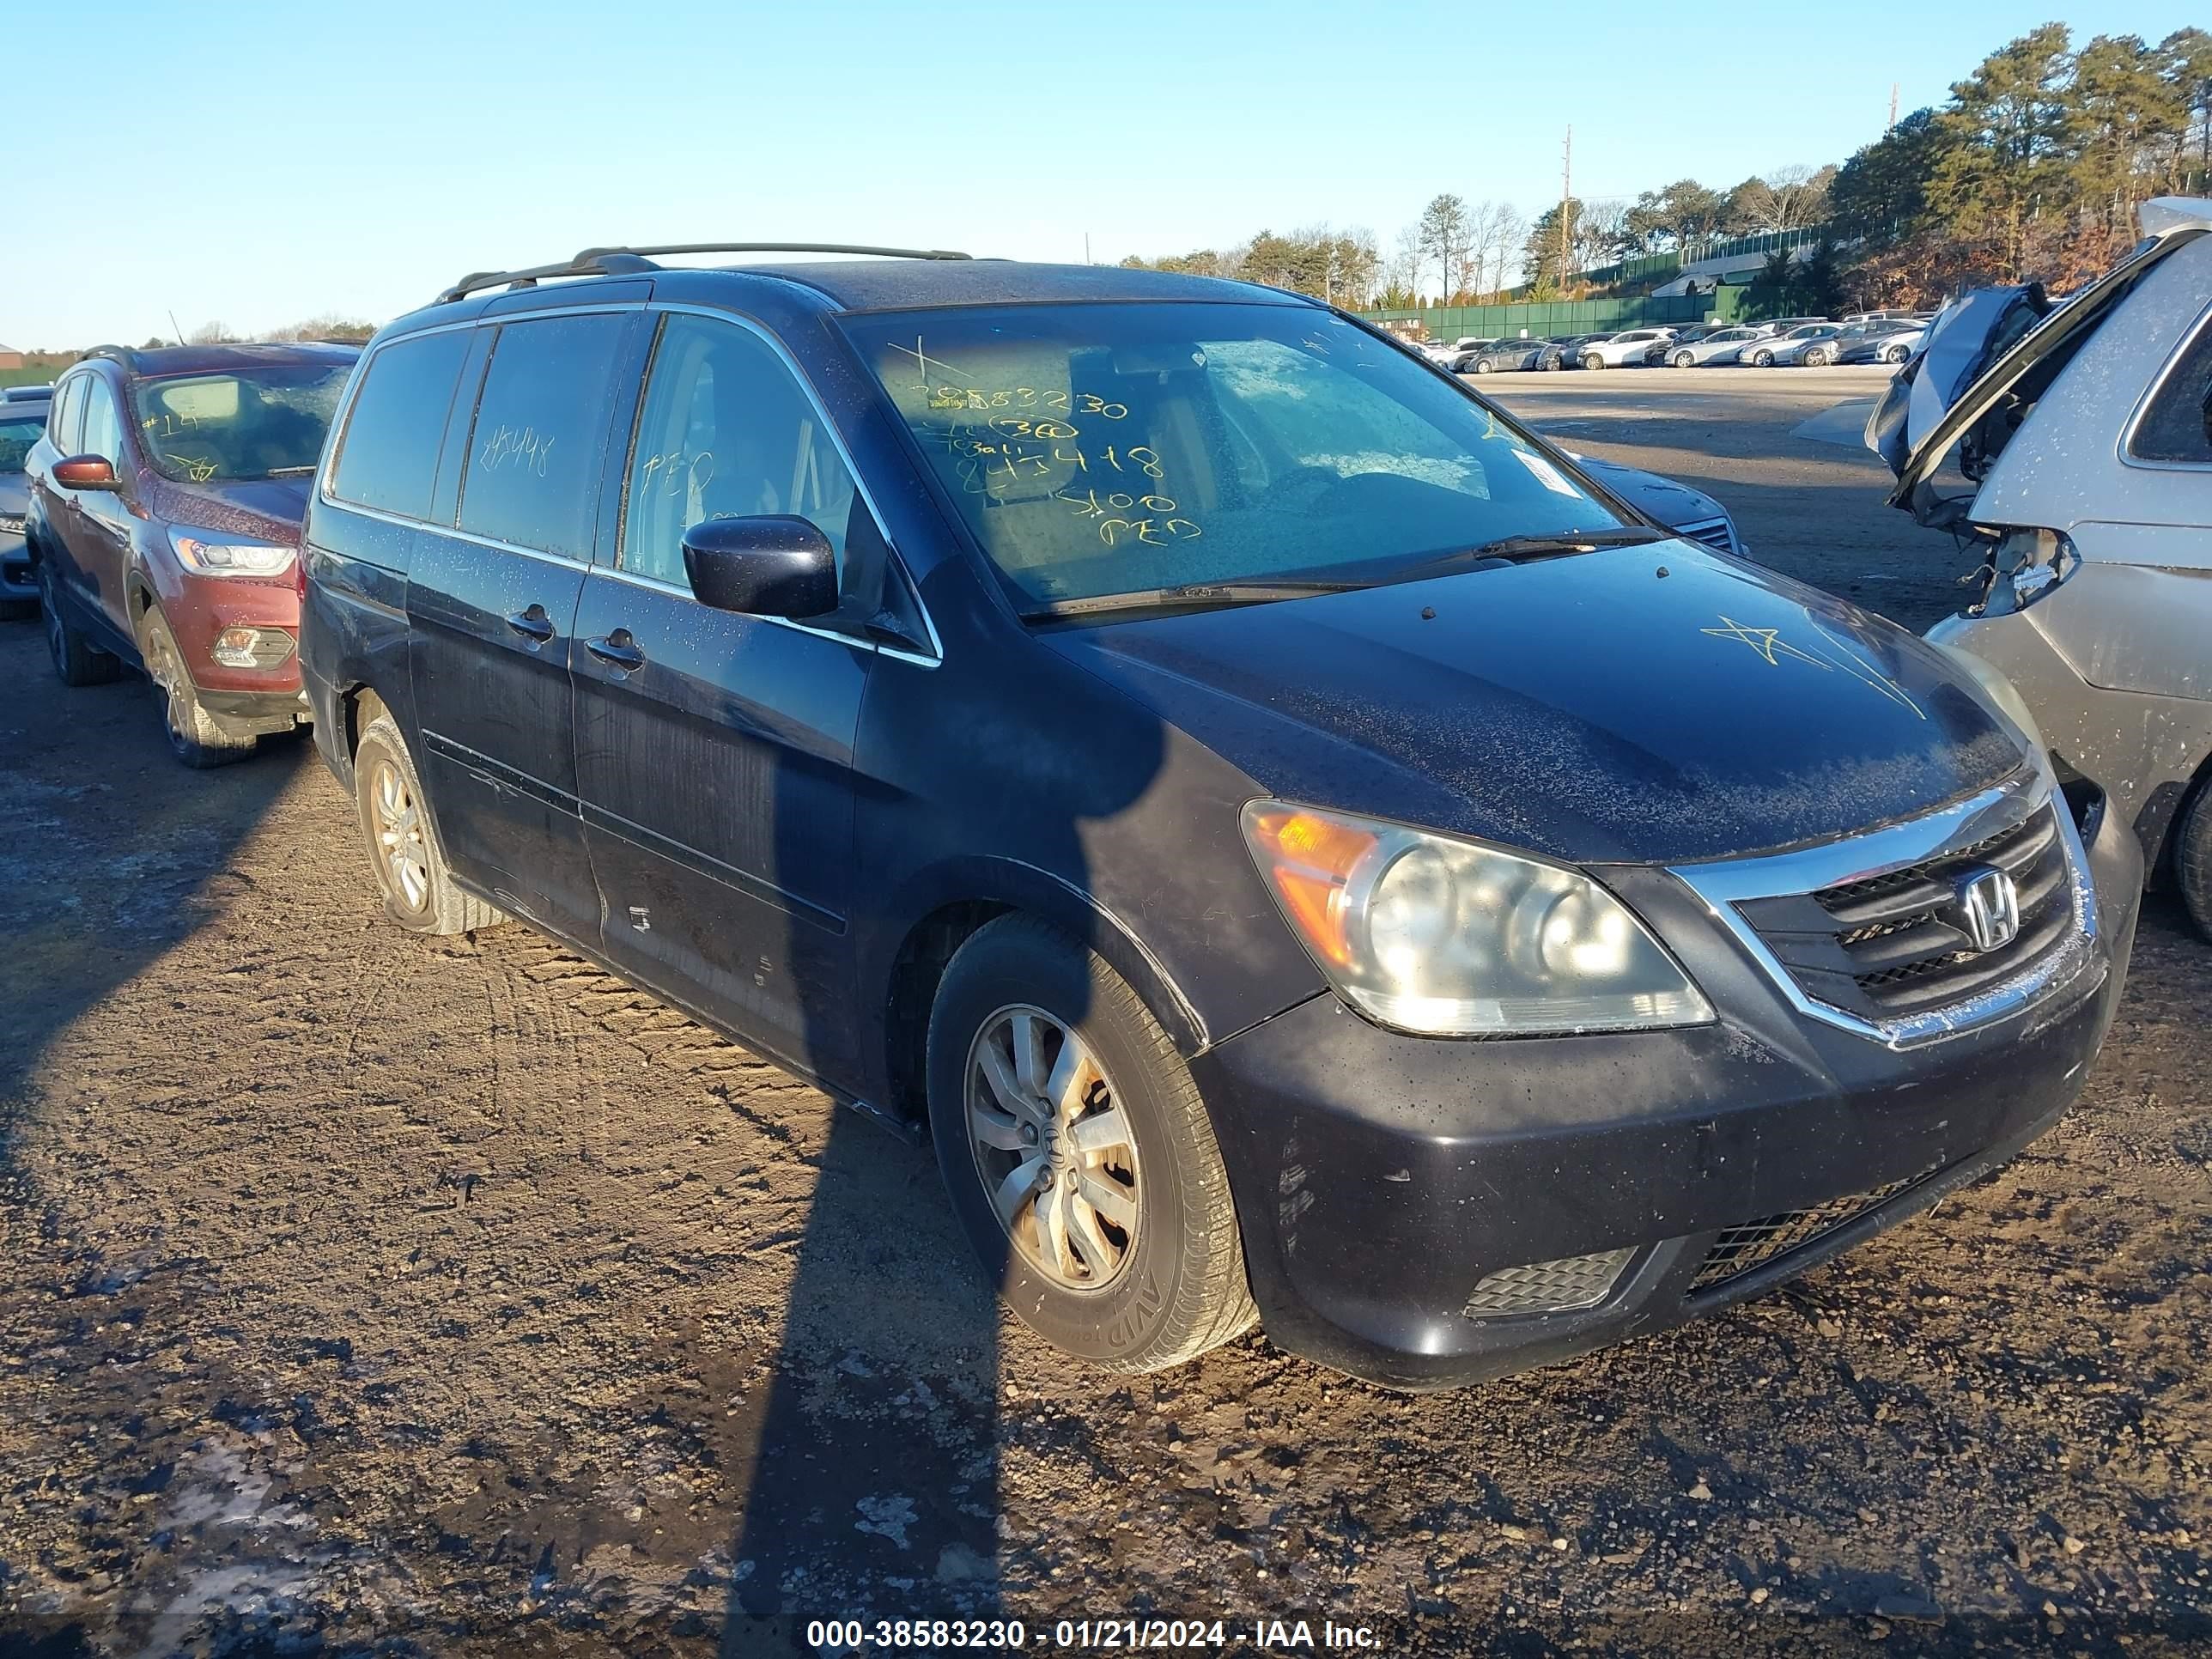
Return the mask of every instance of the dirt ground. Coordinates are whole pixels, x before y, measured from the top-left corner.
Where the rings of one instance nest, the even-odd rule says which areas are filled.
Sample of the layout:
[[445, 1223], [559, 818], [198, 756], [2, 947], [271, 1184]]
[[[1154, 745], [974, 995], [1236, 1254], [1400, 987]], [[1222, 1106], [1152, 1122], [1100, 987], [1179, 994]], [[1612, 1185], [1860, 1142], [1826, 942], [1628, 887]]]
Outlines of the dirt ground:
[[[963, 1615], [1024, 1620], [1032, 1650], [1103, 1650], [1057, 1620], [1218, 1619], [1231, 1651], [1266, 1618], [1364, 1627], [1382, 1653], [2202, 1652], [2212, 1641], [2212, 1375], [2206, 1367], [2212, 1237], [2212, 957], [2165, 898], [2148, 902], [2125, 1006], [2076, 1111], [1999, 1176], [1785, 1290], [1695, 1326], [1470, 1392], [1407, 1400], [1318, 1370], [1252, 1335], [1182, 1371], [1129, 1382], [1065, 1363], [1000, 1313], [968, 1263], [927, 1155], [519, 927], [426, 944], [381, 922], [344, 799], [302, 742], [206, 775], [168, 760], [142, 684], [64, 691], [31, 625], [0, 628], [0, 820], [15, 875], [0, 896], [8, 987], [0, 1011], [0, 1654], [774, 1655], [803, 1650], [808, 1620]], [[1844, 371], [1522, 376], [1500, 393], [1571, 446], [1694, 479], [1736, 511], [1757, 554], [1923, 627], [1949, 605], [1950, 550], [1879, 505], [1874, 463], [1796, 428], [1879, 380]]]

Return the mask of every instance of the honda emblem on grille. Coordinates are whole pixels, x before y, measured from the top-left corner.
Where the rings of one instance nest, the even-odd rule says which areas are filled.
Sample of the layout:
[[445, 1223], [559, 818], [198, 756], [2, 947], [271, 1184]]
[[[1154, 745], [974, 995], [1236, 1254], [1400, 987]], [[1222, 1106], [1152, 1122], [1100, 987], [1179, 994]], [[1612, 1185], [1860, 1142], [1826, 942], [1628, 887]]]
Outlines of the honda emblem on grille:
[[1955, 890], [1965, 930], [1976, 951], [1987, 952], [2008, 945], [2016, 937], [2020, 928], [2019, 896], [2016, 883], [2009, 872], [1985, 866], [1960, 877]]

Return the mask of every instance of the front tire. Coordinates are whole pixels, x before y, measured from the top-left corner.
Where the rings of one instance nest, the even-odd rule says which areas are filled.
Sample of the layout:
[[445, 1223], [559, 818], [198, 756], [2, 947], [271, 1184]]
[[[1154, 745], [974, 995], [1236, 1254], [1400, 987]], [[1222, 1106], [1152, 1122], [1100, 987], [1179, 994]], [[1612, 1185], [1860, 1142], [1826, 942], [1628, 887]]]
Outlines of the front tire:
[[2174, 832], [2174, 874], [2186, 909], [2202, 936], [2212, 942], [2212, 779], [2199, 787]]
[[1602, 369], [1605, 366], [1604, 359], [1595, 353], [1584, 354], [1582, 362], [1582, 366], [1585, 371], [1595, 371]]
[[406, 931], [428, 935], [452, 935], [488, 928], [507, 920], [503, 913], [453, 884], [428, 816], [419, 775], [400, 732], [388, 713], [380, 712], [372, 718], [356, 750], [354, 774], [358, 821], [388, 916]]
[[1766, 349], [1754, 352], [1751, 360], [1753, 366], [1764, 368], [1771, 367], [1774, 362], [1773, 354]]
[[1077, 939], [1032, 917], [1009, 915], [988, 924], [963, 945], [946, 970], [932, 1011], [927, 1042], [927, 1097], [933, 1139], [953, 1207], [976, 1252], [1016, 1315], [1054, 1346], [1109, 1370], [1133, 1374], [1178, 1365], [1234, 1337], [1255, 1322], [1231, 1192], [1210, 1120], [1188, 1069], [1150, 1010], [1110, 966]]
[[1886, 364], [1893, 365], [1904, 363], [1908, 354], [1904, 347], [1892, 347], [1884, 349], [1881, 360]]
[[1806, 352], [1802, 359], [1803, 366], [1816, 368], [1827, 366], [1831, 359], [1824, 348], [1814, 348]]
[[1692, 353], [1686, 349], [1674, 353], [1671, 360], [1673, 367], [1679, 369], [1693, 367], [1695, 360]]
[[254, 752], [257, 740], [253, 736], [238, 737], [227, 732], [203, 706], [171, 629], [158, 606], [149, 605], [139, 620], [137, 632], [142, 661], [160, 705], [164, 737], [179, 762], [195, 769], [210, 769], [241, 760]]
[[1479, 375], [1490, 374], [1492, 365], [1486, 358], [1477, 358], [1472, 365], [1472, 372]]
[[116, 681], [122, 672], [122, 662], [114, 655], [93, 645], [88, 638], [70, 620], [48, 562], [41, 558], [37, 566], [44, 633], [57, 676], [65, 686], [80, 687]]

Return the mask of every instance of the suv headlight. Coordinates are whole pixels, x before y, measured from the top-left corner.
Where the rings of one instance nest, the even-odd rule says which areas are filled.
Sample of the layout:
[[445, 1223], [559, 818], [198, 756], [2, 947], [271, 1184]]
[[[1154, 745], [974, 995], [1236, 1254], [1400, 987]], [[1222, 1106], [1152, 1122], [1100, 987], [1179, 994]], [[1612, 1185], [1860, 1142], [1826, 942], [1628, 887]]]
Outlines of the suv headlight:
[[1242, 824], [1249, 848], [1285, 917], [1339, 994], [1378, 1023], [1424, 1036], [1468, 1036], [1572, 1032], [1705, 1023], [1714, 1017], [1706, 1000], [1639, 921], [1606, 890], [1577, 872], [1488, 847], [1389, 823], [1270, 800], [1246, 806]]
[[173, 526], [168, 532], [172, 547], [187, 569], [198, 574], [227, 577], [264, 577], [280, 574], [290, 568], [295, 556], [293, 548], [270, 544], [254, 538], [211, 532], [198, 534]]

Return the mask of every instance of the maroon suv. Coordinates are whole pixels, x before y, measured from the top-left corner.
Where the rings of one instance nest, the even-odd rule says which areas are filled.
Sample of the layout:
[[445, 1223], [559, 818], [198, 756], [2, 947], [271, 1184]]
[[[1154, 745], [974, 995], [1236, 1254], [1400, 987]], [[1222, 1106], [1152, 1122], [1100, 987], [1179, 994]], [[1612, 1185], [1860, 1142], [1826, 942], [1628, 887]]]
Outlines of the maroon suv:
[[114, 678], [125, 665], [142, 666], [161, 694], [165, 730], [174, 752], [189, 766], [214, 766], [250, 753], [260, 735], [289, 730], [307, 719], [297, 666], [298, 544], [307, 493], [339, 394], [359, 353], [352, 345], [307, 343], [94, 349], [56, 383], [45, 437], [30, 453], [26, 528], [55, 667], [63, 682], [76, 686]]

